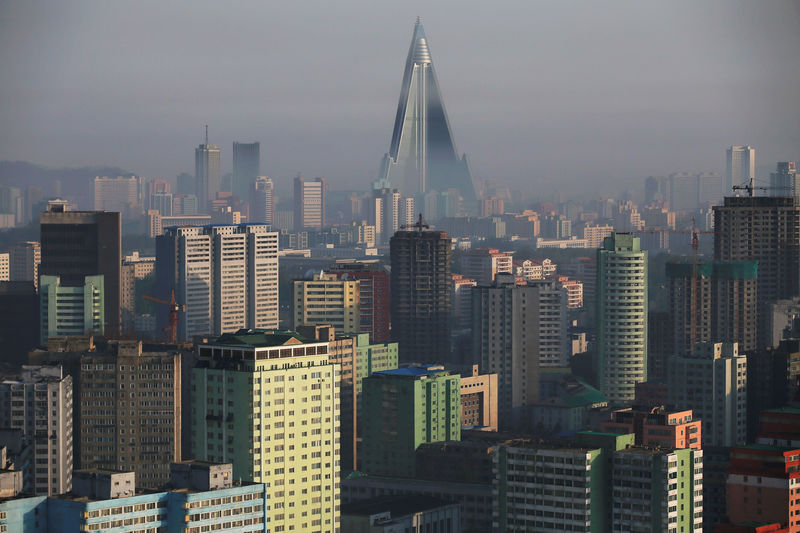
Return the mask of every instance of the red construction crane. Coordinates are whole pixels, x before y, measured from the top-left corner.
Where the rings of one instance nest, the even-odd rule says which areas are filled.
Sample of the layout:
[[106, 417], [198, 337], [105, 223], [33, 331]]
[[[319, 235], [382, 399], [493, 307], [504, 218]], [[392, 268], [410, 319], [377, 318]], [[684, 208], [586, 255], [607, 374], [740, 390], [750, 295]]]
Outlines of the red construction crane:
[[170, 333], [169, 340], [173, 343], [177, 343], [177, 329], [179, 318], [178, 312], [186, 312], [186, 305], [178, 304], [175, 299], [174, 288], [171, 292], [171, 298], [169, 301], [156, 298], [148, 295], [144, 295], [143, 298], [154, 302], [170, 306], [169, 317], [169, 326], [168, 326], [162, 330]]

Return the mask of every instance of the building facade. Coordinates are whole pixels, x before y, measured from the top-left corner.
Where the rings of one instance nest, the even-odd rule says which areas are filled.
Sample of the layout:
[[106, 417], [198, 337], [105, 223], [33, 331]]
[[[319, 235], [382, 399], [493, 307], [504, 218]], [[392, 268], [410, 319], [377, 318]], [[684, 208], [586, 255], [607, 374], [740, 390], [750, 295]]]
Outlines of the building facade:
[[33, 281], [36, 288], [38, 289], [38, 272], [41, 261], [41, 248], [39, 242], [33, 241], [16, 243], [10, 252], [10, 281]]
[[414, 477], [416, 469], [415, 450], [424, 443], [460, 440], [461, 422], [460, 376], [451, 374], [440, 366], [429, 365], [424, 367], [414, 366], [376, 372], [363, 379], [363, 444], [361, 454], [361, 467], [367, 474], [403, 477]]
[[360, 330], [360, 280], [341, 279], [335, 273], [326, 273], [321, 271], [312, 275], [312, 280], [294, 280], [292, 284], [293, 324], [295, 328], [306, 325], [313, 325], [330, 324], [339, 332], [347, 334], [358, 334]]
[[199, 361], [193, 372], [195, 400], [192, 410], [193, 430], [193, 454], [198, 460], [233, 462], [233, 477], [267, 484], [266, 508], [269, 521], [268, 531], [335, 531], [339, 529], [340, 383], [340, 366], [328, 361], [328, 342], [306, 342], [295, 332], [266, 332], [254, 330], [243, 330], [234, 334], [225, 334], [213, 342], [198, 346]]
[[298, 176], [294, 180], [294, 230], [299, 231], [305, 229], [312, 229], [321, 230], [326, 224], [326, 210], [327, 188], [325, 178], [316, 178], [312, 180]]
[[41, 248], [41, 263], [39, 269], [39, 276], [58, 276], [63, 287], [83, 287], [87, 276], [103, 276], [103, 305], [105, 316], [103, 321], [105, 334], [112, 336], [119, 334], [121, 298], [121, 218], [119, 212], [68, 211], [63, 204], [52, 204], [40, 216]]
[[747, 418], [747, 360], [743, 354], [739, 354], [738, 347], [735, 343], [717, 343], [709, 342], [696, 344], [692, 354], [687, 356], [675, 356], [668, 361], [668, 390], [670, 403], [684, 409], [691, 409], [695, 415], [703, 421], [703, 446], [735, 446], [746, 442]]
[[567, 336], [566, 292], [558, 287], [554, 281], [531, 281], [524, 285], [517, 285], [513, 276], [500, 275], [492, 286], [479, 286], [472, 289], [472, 346], [473, 360], [483, 371], [498, 374], [499, 388], [498, 408], [500, 427], [520, 426], [528, 417], [527, 408], [539, 399], [539, 376], [541, 367], [566, 366], [570, 357]]
[[450, 358], [450, 327], [449, 316], [450, 306], [451, 256], [450, 240], [446, 233], [437, 231], [423, 231], [421, 225], [418, 231], [401, 230], [395, 233], [390, 242], [391, 273], [390, 300], [392, 340], [400, 343], [400, 360], [404, 362], [440, 362]]
[[198, 201], [198, 209], [200, 213], [209, 213], [209, 203], [216, 198], [217, 193], [221, 191], [221, 178], [220, 151], [217, 146], [208, 143], [208, 130], [206, 125], [206, 134], [205, 143], [198, 146], [195, 150], [195, 191]]
[[357, 280], [359, 284], [360, 333], [368, 333], [372, 341], [376, 343], [385, 343], [390, 341], [389, 315], [390, 303], [390, 275], [376, 263], [357, 261], [338, 261], [330, 266], [330, 272], [336, 274], [340, 279]]
[[62, 365], [46, 366], [23, 366], [21, 379], [10, 379], [0, 382], [0, 428], [22, 428], [24, 438], [33, 441], [33, 451], [25, 478], [24, 492], [40, 495], [55, 495], [70, 491], [73, 468], [73, 438], [79, 438], [73, 435], [73, 400], [73, 378], [65, 374]]
[[139, 204], [139, 194], [140, 184], [139, 180], [136, 176], [111, 178], [97, 176], [94, 180], [94, 211], [113, 211], [127, 214], [132, 213], [132, 209], [142, 210]]
[[271, 226], [275, 224], [275, 204], [274, 184], [271, 178], [264, 176], [258, 176], [253, 183], [253, 190], [252, 201], [249, 222], [266, 224]]
[[468, 278], [474, 279], [478, 285], [491, 285], [494, 281], [497, 274], [501, 273], [505, 273], [509, 274], [513, 273], [513, 254], [510, 252], [500, 252], [499, 250], [491, 248], [482, 248], [464, 253], [461, 258], [461, 274]]
[[597, 251], [596, 317], [597, 321], [597, 352], [595, 373], [599, 387], [613, 405], [633, 401], [635, 394], [635, 383], [647, 381], [647, 330], [648, 292], [647, 251], [641, 249], [640, 239], [629, 233], [615, 233], [604, 240], [604, 247]]
[[[187, 339], [195, 335], [236, 331], [241, 328], [276, 328], [278, 324], [278, 236], [265, 225], [244, 224], [239, 226], [225, 225], [194, 227], [170, 227], [157, 240], [157, 286], [159, 294], [168, 295], [174, 289], [177, 302], [186, 306], [186, 311], [179, 316], [178, 333], [179, 339]], [[160, 305], [157, 309], [158, 322], [162, 328], [168, 325], [168, 309]]]
[[[233, 181], [231, 185], [231, 191], [243, 200], [247, 197], [256, 178], [260, 173], [260, 142], [249, 143], [233, 142]], [[262, 223], [270, 223], [263, 220], [253, 220]]]
[[41, 331], [40, 340], [42, 344], [46, 344], [48, 337], [78, 336], [95, 334], [102, 336], [106, 331], [104, 292], [104, 276], [86, 276], [83, 286], [63, 286], [59, 276], [42, 275], [40, 281], [39, 298], [40, 302], [40, 325]]

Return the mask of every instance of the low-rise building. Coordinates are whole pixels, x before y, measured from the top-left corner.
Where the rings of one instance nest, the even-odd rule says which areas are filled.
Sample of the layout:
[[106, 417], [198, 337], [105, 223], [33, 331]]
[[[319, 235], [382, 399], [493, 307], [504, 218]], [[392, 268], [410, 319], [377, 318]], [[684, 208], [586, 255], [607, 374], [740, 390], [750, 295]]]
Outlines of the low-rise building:
[[439, 531], [451, 533], [461, 533], [460, 504], [434, 498], [412, 495], [406, 495], [356, 501], [342, 505], [342, 530], [351, 533], [390, 533], [412, 531]]

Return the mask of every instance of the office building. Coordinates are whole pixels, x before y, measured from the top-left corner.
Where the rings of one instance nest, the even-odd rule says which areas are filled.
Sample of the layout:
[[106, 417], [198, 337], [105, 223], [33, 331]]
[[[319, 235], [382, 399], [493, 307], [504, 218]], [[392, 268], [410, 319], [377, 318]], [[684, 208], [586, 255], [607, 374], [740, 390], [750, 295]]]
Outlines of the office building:
[[645, 409], [638, 407], [616, 410], [611, 413], [611, 419], [602, 424], [601, 429], [605, 432], [619, 434], [635, 434], [637, 445], [675, 449], [689, 448], [699, 450], [702, 446], [701, 438], [702, 432], [701, 420], [693, 418], [692, 410], [682, 411], [671, 410], [661, 406], [650, 409]]
[[416, 472], [415, 451], [422, 443], [460, 440], [461, 424], [460, 375], [452, 374], [441, 366], [430, 365], [426, 366], [413, 366], [376, 372], [363, 379], [363, 413], [360, 418], [363, 424], [363, 445], [360, 454], [360, 464], [363, 471], [371, 475], [405, 477], [414, 477]]
[[7, 379], [0, 382], [0, 428], [22, 428], [23, 438], [32, 440], [34, 445], [29, 465], [17, 465], [30, 468], [24, 488], [26, 492], [39, 495], [54, 495], [70, 491], [73, 466], [73, 438], [79, 438], [73, 435], [73, 401], [79, 401], [73, 398], [73, 382], [71, 377], [65, 374], [62, 365], [46, 366], [23, 366], [21, 379]]
[[737, 342], [742, 352], [756, 349], [757, 333], [757, 287], [759, 266], [757, 261], [711, 261], [701, 263], [671, 262], [666, 264], [666, 272], [669, 290], [669, 302], [673, 331], [673, 353], [680, 355], [690, 353], [695, 342]]
[[755, 178], [755, 158], [754, 149], [749, 146], [732, 146], [726, 150], [726, 173], [723, 193], [727, 196], [732, 193], [732, 187], [734, 186], [747, 184], [751, 178]]
[[746, 357], [739, 353], [737, 343], [697, 343], [691, 354], [675, 356], [668, 361], [668, 383], [669, 403], [681, 409], [690, 409], [703, 423], [703, 446], [733, 446], [745, 443], [747, 426], [747, 364]]
[[275, 222], [274, 217], [275, 211], [274, 184], [271, 178], [264, 176], [258, 176], [253, 183], [252, 201], [249, 222], [255, 223], [266, 224], [272, 226]]
[[33, 281], [35, 287], [38, 289], [38, 272], [41, 261], [41, 248], [39, 242], [33, 241], [16, 243], [10, 250], [10, 281]]
[[353, 502], [342, 506], [342, 530], [354, 533], [392, 533], [398, 531], [443, 531], [455, 533], [461, 533], [461, 506], [457, 503], [419, 496], [387, 497]]
[[770, 196], [796, 196], [800, 195], [800, 175], [798, 175], [795, 162], [777, 162], [776, 171], [770, 174]]
[[0, 529], [22, 533], [54, 533], [64, 531], [100, 531], [107, 533], [170, 531], [184, 531], [188, 533], [199, 533], [203, 531], [240, 532], [270, 531], [266, 509], [266, 486], [260, 483], [248, 483], [233, 479], [230, 465], [219, 465], [195, 461], [173, 465], [174, 473], [168, 486], [158, 491], [139, 489], [133, 472], [86, 470], [75, 473], [73, 493], [56, 497], [17, 498], [0, 503]]
[[326, 212], [327, 190], [326, 182], [325, 178], [317, 178], [310, 180], [299, 176], [294, 179], [294, 230], [299, 231], [303, 229], [312, 229], [321, 230], [326, 224]]
[[59, 276], [42, 275], [40, 279], [40, 317], [39, 322], [41, 330], [40, 342], [45, 345], [48, 338], [53, 337], [91, 335], [102, 335], [106, 333], [104, 298], [104, 276], [86, 276], [83, 286], [67, 286], [63, 285]]
[[421, 223], [416, 230], [402, 230], [395, 233], [390, 242], [391, 274], [390, 294], [391, 339], [400, 343], [400, 360], [404, 362], [429, 362], [447, 360], [450, 355], [450, 326], [448, 313], [450, 308], [451, 256], [450, 240], [445, 232], [435, 231], [424, 231]]
[[220, 151], [217, 146], [208, 143], [208, 127], [206, 127], [205, 143], [198, 146], [195, 150], [195, 188], [198, 201], [198, 209], [200, 213], [209, 213], [209, 203], [216, 198], [217, 193], [221, 192], [221, 182]]
[[597, 355], [595, 363], [595, 373], [600, 391], [604, 393], [613, 405], [633, 401], [635, 392], [635, 383], [647, 381], [647, 322], [648, 300], [647, 288], [648, 280], [647, 267], [648, 253], [640, 248], [640, 239], [629, 233], [615, 233], [604, 240], [604, 247], [597, 251], [596, 315], [597, 325]]
[[184, 194], [180, 195], [173, 195], [173, 205], [172, 212], [174, 216], [198, 215], [199, 211], [198, 202], [198, 197], [194, 194]]
[[[245, 224], [241, 225], [215, 225], [199, 227], [170, 227], [156, 240], [157, 272], [157, 293], [167, 296], [174, 290], [176, 301], [186, 306], [186, 310], [179, 315], [178, 334], [179, 339], [188, 339], [195, 335], [205, 335], [236, 331], [241, 328], [276, 328], [278, 324], [278, 236], [265, 225]], [[157, 309], [158, 322], [161, 328], [168, 326], [168, 308], [160, 305]]]
[[139, 202], [139, 195], [140, 183], [139, 178], [135, 176], [110, 178], [105, 176], [101, 177], [97, 176], [94, 180], [94, 201], [93, 203], [95, 211], [110, 211], [119, 212], [127, 215], [132, 214], [136, 211], [141, 211], [142, 207]]
[[311, 280], [292, 280], [292, 289], [293, 324], [295, 328], [304, 325], [313, 325], [330, 324], [339, 332], [347, 334], [356, 334], [360, 332], [360, 280], [341, 279], [336, 274], [321, 272], [314, 273]]
[[758, 261], [757, 299], [758, 307], [758, 347], [766, 347], [769, 342], [768, 324], [769, 306], [778, 300], [800, 296], [800, 199], [791, 196], [769, 197], [745, 196], [741, 197], [726, 197], [723, 206], [714, 206], [714, 259], [725, 261]]
[[[249, 143], [233, 142], [233, 171], [231, 191], [242, 199], [247, 198], [253, 183], [260, 174], [260, 142]], [[265, 223], [263, 220], [253, 220], [256, 222]]]
[[390, 339], [389, 323], [390, 296], [390, 277], [384, 268], [379, 265], [377, 261], [362, 261], [340, 260], [330, 266], [329, 272], [344, 280], [357, 280], [359, 284], [360, 333], [368, 333], [373, 343], [388, 343]]
[[304, 342], [297, 333], [281, 331], [272, 333], [254, 330], [243, 330], [234, 334], [225, 334], [215, 341], [198, 346], [199, 361], [192, 373], [196, 396], [192, 410], [193, 456], [199, 460], [233, 462], [233, 477], [267, 484], [268, 531], [336, 531], [339, 527], [340, 386], [339, 365], [328, 362], [328, 342]]
[[169, 481], [170, 463], [181, 460], [181, 441], [182, 431], [181, 408], [181, 354], [176, 352], [144, 352], [141, 341], [117, 341], [111, 353], [87, 352], [80, 358], [80, 373], [76, 381], [81, 400], [75, 427], [79, 429], [80, 453], [76, 455], [76, 463], [82, 469], [118, 470], [134, 472], [142, 487], [157, 488]]
[[[398, 107], [389, 152], [383, 157], [381, 178], [401, 187], [408, 196], [417, 198], [419, 207], [424, 204], [418, 199], [432, 191], [443, 192], [454, 189], [471, 211], [477, 211], [477, 199], [466, 157], [457, 153], [424, 30], [419, 19], [415, 26], [406, 62]], [[428, 218], [437, 218], [426, 208], [425, 213]]]
[[514, 272], [513, 265], [513, 254], [510, 252], [500, 252], [499, 250], [491, 248], [481, 248], [475, 250], [469, 251], [462, 255], [461, 260], [461, 274], [476, 281], [478, 285], [491, 285], [494, 281], [497, 274], [504, 273], [510, 274]]
[[62, 287], [84, 287], [85, 278], [91, 276], [103, 276], [104, 310], [104, 331], [106, 335], [113, 336], [119, 332], [121, 289], [120, 283], [121, 271], [121, 218], [119, 212], [67, 211], [65, 205], [56, 203], [49, 206], [47, 211], [40, 214], [41, 250], [41, 263], [39, 267], [39, 276], [58, 276]]
[[531, 281], [524, 285], [517, 285], [513, 275], [499, 275], [492, 286], [479, 286], [472, 289], [472, 346], [473, 360], [484, 372], [497, 373], [499, 377], [499, 425], [504, 428], [523, 425], [529, 417], [528, 408], [539, 399], [539, 375], [541, 367], [567, 366], [569, 358], [567, 338], [566, 292], [551, 281]]
[[703, 532], [703, 451], [698, 449], [680, 449], [674, 450], [655, 448], [633, 447], [616, 451], [613, 458], [612, 532], [617, 533], [627, 533], [632, 531], [677, 533], [681, 531], [699, 533]]

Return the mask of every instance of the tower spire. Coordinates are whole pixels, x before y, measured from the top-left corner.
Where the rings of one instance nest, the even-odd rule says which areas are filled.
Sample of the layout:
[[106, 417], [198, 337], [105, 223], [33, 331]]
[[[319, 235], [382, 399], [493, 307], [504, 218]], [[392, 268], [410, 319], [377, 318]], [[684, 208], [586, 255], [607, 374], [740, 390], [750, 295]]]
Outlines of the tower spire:
[[205, 145], [208, 146], [208, 126], [206, 123], [205, 128]]

